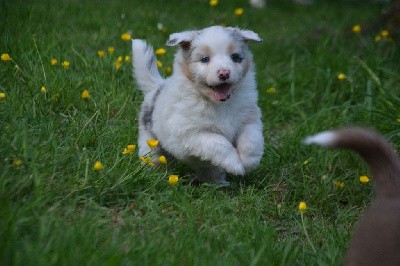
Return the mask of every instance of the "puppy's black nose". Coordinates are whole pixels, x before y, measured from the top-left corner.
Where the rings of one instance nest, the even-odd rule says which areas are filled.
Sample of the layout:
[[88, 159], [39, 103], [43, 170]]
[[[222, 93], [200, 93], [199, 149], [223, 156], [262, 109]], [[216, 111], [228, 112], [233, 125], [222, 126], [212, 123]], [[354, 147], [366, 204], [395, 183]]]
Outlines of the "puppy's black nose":
[[225, 69], [222, 69], [218, 71], [218, 75], [219, 79], [223, 80], [224, 81], [228, 79], [229, 79], [230, 73], [230, 71]]

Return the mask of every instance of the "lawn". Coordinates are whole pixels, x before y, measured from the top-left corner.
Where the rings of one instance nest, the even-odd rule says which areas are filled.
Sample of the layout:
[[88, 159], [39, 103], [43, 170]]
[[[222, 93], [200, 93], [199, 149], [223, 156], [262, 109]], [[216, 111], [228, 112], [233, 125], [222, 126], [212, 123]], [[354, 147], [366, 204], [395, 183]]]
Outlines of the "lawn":
[[[0, 62], [0, 264], [5, 265], [325, 265], [340, 265], [356, 220], [364, 211], [373, 194], [373, 182], [361, 183], [358, 177], [370, 174], [364, 163], [354, 154], [343, 151], [330, 151], [300, 145], [302, 138], [318, 131], [351, 124], [375, 127], [400, 148], [400, 65], [399, 46], [381, 29], [375, 32], [352, 32], [353, 25], [364, 25], [376, 20], [387, 3], [374, 1], [317, 1], [313, 6], [299, 6], [287, 1], [269, 1], [269, 8], [262, 10], [251, 8], [247, 1], [220, 1], [216, 7], [211, 7], [208, 0], [140, 1], [136, 0], [104, 1], [5, 0], [0, 2], [0, 54], [5, 54]], [[145, 38], [156, 48], [166, 48], [166, 54], [158, 56], [163, 74], [168, 75], [176, 48], [164, 47], [170, 33], [217, 24], [247, 28], [258, 33], [265, 42], [251, 45], [256, 64], [260, 106], [263, 112], [265, 153], [260, 165], [254, 173], [244, 177], [229, 176], [232, 185], [225, 187], [204, 184], [199, 186], [187, 185], [192, 173], [185, 165], [151, 167], [140, 162], [136, 150], [131, 154], [122, 153], [128, 144], [136, 144], [138, 127], [137, 118], [142, 96], [132, 78], [130, 43], [121, 38], [122, 33], [129, 33], [134, 38]], [[173, 186], [168, 183], [169, 175], [179, 175], [178, 185]], [[301, 216], [298, 206], [301, 201], [306, 201], [307, 209]], [[235, 15], [234, 10], [240, 7], [245, 11], [241, 16]], [[101, 162], [101, 167], [93, 168], [97, 161]]]

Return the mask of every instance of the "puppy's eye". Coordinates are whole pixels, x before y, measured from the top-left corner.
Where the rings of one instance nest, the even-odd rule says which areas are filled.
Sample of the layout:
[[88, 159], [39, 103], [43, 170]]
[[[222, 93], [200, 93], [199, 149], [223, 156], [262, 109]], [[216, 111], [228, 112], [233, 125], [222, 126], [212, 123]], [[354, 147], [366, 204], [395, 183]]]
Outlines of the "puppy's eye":
[[207, 56], [200, 59], [202, 60], [199, 60], [203, 63], [208, 63], [210, 60], [211, 59]]
[[231, 60], [236, 63], [241, 63], [243, 59], [240, 55], [241, 54], [235, 53], [231, 55]]

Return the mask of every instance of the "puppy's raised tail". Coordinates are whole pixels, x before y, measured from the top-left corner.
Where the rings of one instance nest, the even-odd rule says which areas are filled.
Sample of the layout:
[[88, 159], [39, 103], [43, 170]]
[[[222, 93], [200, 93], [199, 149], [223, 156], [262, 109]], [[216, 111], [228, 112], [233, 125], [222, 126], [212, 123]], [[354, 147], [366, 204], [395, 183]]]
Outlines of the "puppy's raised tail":
[[325, 147], [347, 149], [353, 150], [359, 154], [366, 162], [371, 170], [375, 185], [376, 197], [394, 198], [392, 197], [400, 198], [400, 161], [392, 146], [386, 141], [384, 137], [373, 130], [359, 127], [348, 127], [331, 131], [321, 132], [315, 135], [307, 137], [302, 141], [305, 145], [314, 144]]
[[164, 82], [164, 80], [161, 76], [158, 70], [156, 58], [152, 47], [142, 40], [134, 39], [132, 42], [133, 71], [134, 77], [140, 89], [145, 93], [147, 93], [151, 91], [159, 88]]

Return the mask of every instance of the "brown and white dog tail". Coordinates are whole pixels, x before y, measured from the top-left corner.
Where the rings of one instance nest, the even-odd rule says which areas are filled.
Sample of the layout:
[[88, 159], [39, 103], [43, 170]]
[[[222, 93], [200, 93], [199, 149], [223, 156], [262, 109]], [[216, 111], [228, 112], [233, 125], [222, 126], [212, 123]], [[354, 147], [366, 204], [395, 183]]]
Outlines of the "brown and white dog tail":
[[400, 197], [400, 160], [395, 152], [393, 147], [386, 141], [384, 137], [373, 130], [359, 127], [345, 127], [347, 128], [338, 129], [331, 131], [325, 131], [308, 137], [303, 140], [303, 144], [309, 145], [314, 144], [324, 147], [346, 149], [352, 150], [358, 153], [366, 162], [371, 170], [375, 185], [375, 189], [377, 197], [391, 198], [396, 197]]

